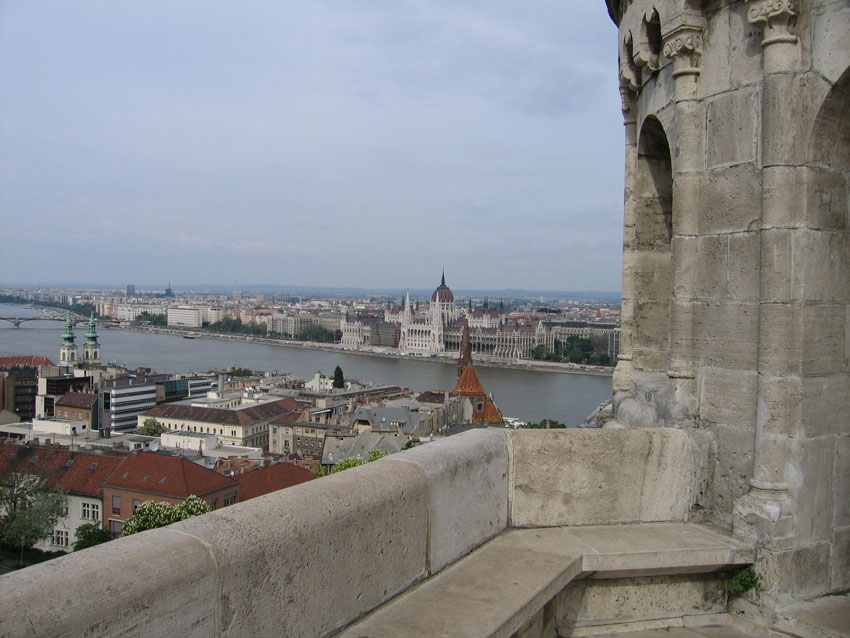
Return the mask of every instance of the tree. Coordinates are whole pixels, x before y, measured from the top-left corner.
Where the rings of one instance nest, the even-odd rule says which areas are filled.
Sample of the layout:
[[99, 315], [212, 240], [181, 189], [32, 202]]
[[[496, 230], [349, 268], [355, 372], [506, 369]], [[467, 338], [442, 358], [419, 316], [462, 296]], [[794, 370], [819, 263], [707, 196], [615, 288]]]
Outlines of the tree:
[[150, 417], [143, 420], [143, 425], [135, 430], [134, 434], [146, 436], [159, 436], [163, 433], [168, 431], [168, 428], [158, 422], [155, 418]]
[[337, 388], [341, 389], [345, 387], [345, 382], [343, 372], [339, 365], [337, 365], [334, 371], [333, 382], [333, 388]]
[[74, 552], [90, 547], [112, 540], [112, 534], [101, 526], [95, 523], [87, 523], [78, 527], [75, 532], [76, 540], [73, 545]]
[[141, 504], [127, 521], [122, 530], [122, 537], [131, 535], [146, 530], [162, 527], [195, 516], [209, 512], [210, 508], [207, 503], [195, 495], [191, 495], [183, 502], [176, 506], [169, 503], [153, 501], [148, 501]]
[[542, 344], [536, 346], [533, 350], [532, 355], [533, 359], [538, 360], [546, 358], [546, 346]]
[[366, 462], [372, 462], [384, 457], [388, 455], [385, 451], [378, 448], [374, 448], [369, 452], [368, 461]]
[[0, 545], [22, 551], [40, 540], [50, 535], [58, 520], [67, 514], [67, 496], [57, 485], [55, 475], [42, 464], [38, 465], [28, 462], [38, 459], [39, 449], [24, 445], [15, 447], [14, 451], [5, 455], [0, 472]]
[[333, 467], [333, 473], [336, 473], [359, 466], [364, 464], [364, 461], [360, 458], [352, 457], [336, 463]]

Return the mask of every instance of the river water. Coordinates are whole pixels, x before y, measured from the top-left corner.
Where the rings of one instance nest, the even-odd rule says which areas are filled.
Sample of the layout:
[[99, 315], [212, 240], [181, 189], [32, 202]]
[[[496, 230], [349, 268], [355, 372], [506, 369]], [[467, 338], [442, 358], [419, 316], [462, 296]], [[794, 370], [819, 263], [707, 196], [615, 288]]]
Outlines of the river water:
[[[235, 342], [201, 338], [191, 340], [176, 336], [119, 330], [99, 330], [103, 360], [118, 362], [130, 368], [145, 366], [160, 372], [174, 373], [201, 372], [233, 366], [259, 370], [277, 370], [307, 380], [318, 371], [331, 376], [336, 365], [340, 365], [346, 377], [379, 383], [394, 383], [419, 391], [433, 389], [453, 389], [456, 379], [456, 366], [452, 364], [411, 359], [375, 357], [345, 353], [245, 342]], [[612, 378], [606, 377], [489, 367], [476, 367], [482, 382], [505, 416], [537, 421], [547, 418], [577, 426], [600, 403], [611, 397]], [[8, 322], [0, 321], [0, 356], [19, 355], [41, 355], [57, 362], [64, 324], [57, 321], [30, 321], [16, 329]], [[0, 304], [0, 317], [39, 317], [39, 311], [21, 306]], [[80, 324], [75, 331], [80, 352], [84, 341], [85, 325]]]

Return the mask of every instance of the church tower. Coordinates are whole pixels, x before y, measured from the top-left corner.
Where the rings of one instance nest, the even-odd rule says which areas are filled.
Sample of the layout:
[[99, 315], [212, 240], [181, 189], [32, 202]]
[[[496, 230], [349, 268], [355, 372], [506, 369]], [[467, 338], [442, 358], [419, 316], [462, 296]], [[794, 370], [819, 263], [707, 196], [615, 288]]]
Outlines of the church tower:
[[73, 331], [73, 325], [70, 313], [68, 313], [65, 326], [65, 331], [62, 335], [63, 342], [60, 348], [60, 363], [75, 364], [78, 362], [78, 351], [75, 342], [76, 337]]
[[85, 335], [86, 339], [83, 351], [83, 362], [96, 365], [100, 364], [100, 345], [98, 342], [98, 336], [95, 325], [94, 313], [92, 312], [88, 326], [88, 330]]

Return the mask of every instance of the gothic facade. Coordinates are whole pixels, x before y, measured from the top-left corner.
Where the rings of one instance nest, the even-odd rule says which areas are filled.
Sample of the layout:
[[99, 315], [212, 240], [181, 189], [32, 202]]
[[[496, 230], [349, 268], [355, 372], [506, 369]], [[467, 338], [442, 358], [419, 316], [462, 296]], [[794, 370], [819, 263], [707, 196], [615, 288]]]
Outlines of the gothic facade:
[[622, 345], [614, 380], [613, 423], [623, 427], [668, 426], [710, 432], [717, 450], [712, 481], [701, 500], [704, 515], [761, 545], [756, 569], [762, 578], [764, 601], [806, 598], [850, 589], [850, 261], [850, 0], [607, 0], [609, 12], [619, 29], [619, 78], [625, 129], [625, 177]]

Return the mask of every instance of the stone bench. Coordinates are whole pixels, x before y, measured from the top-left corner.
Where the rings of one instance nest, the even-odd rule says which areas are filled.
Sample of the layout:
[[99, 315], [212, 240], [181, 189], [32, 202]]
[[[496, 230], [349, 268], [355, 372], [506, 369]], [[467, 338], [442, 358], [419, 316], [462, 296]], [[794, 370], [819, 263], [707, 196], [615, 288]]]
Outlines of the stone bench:
[[[704, 573], [753, 563], [754, 550], [710, 527], [687, 523], [675, 522], [598, 526], [515, 529], [506, 531], [443, 571], [405, 592], [339, 634], [338, 638], [477, 637], [509, 637], [524, 629], [528, 635], [541, 635], [553, 621], [554, 613], [550, 604], [571, 581], [585, 578], [598, 579]], [[538, 629], [529, 631], [532, 622]]]

